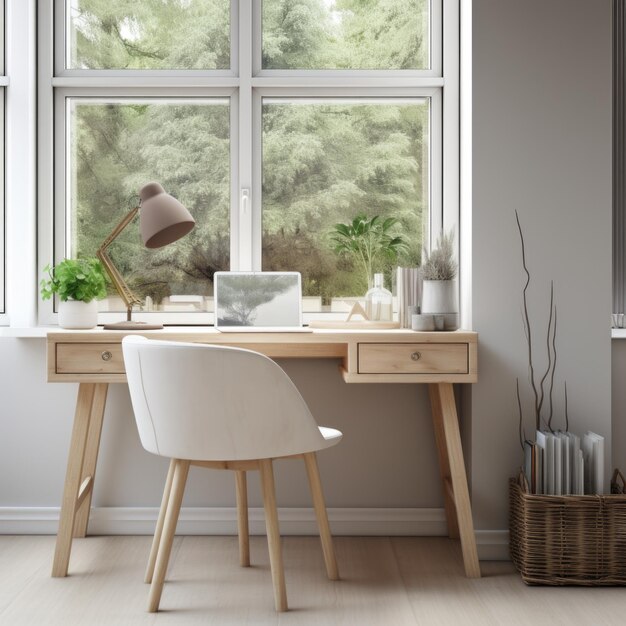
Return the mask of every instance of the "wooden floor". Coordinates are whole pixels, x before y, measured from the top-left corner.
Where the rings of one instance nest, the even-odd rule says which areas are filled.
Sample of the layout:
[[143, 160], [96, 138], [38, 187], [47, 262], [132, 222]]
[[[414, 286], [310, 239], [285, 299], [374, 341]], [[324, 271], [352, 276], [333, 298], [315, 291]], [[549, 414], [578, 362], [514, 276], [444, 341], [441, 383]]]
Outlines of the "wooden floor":
[[286, 537], [283, 544], [290, 612], [275, 614], [265, 537], [251, 537], [252, 569], [239, 568], [237, 543], [234, 537], [176, 537], [170, 569], [158, 615], [145, 612], [149, 588], [142, 581], [151, 538], [147, 537], [97, 537], [75, 540], [68, 579], [51, 579], [50, 573], [54, 544], [54, 537], [0, 537], [0, 625], [5, 626], [188, 625], [299, 625], [331, 626], [478, 625], [482, 626], [551, 625], [617, 626], [625, 623], [626, 590], [618, 588], [531, 588], [524, 585], [507, 562], [482, 562], [484, 578], [470, 581], [463, 576], [458, 542], [437, 538], [335, 538], [342, 581], [330, 582], [326, 579], [319, 541], [316, 537]]

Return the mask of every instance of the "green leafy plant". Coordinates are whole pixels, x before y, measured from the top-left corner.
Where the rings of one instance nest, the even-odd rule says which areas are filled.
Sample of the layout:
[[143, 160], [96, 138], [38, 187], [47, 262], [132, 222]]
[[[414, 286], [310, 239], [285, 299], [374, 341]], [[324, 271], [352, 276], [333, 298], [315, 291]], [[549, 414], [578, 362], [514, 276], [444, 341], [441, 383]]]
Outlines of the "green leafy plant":
[[95, 258], [87, 259], [65, 259], [53, 268], [49, 264], [43, 269], [50, 277], [42, 279], [40, 284], [42, 300], [46, 300], [57, 294], [61, 301], [74, 300], [78, 301], [89, 302], [94, 299], [101, 299], [106, 297], [106, 280], [103, 266], [99, 260]]
[[334, 245], [334, 250], [337, 254], [352, 258], [361, 266], [364, 272], [366, 282], [369, 282], [381, 261], [395, 261], [399, 254], [407, 249], [407, 243], [401, 235], [394, 235], [392, 231], [399, 222], [396, 218], [391, 217], [384, 219], [377, 215], [370, 219], [364, 214], [359, 214], [348, 224], [340, 223], [334, 225], [331, 238]]
[[449, 234], [441, 233], [437, 241], [437, 246], [430, 254], [426, 253], [426, 257], [421, 266], [421, 272], [423, 280], [452, 280], [456, 277], [457, 271], [457, 264], [454, 258], [454, 234], [452, 230]]

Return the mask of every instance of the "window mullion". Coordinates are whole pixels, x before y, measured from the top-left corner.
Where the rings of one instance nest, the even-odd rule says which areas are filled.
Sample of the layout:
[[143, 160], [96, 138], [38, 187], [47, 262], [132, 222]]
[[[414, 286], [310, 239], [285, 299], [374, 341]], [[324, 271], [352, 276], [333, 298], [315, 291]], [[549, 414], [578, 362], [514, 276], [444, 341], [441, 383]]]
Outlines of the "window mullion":
[[443, 186], [442, 225], [444, 229], [449, 230], [458, 226], [459, 216], [460, 173], [459, 150], [459, 104], [460, 100], [459, 83], [459, 35], [460, 31], [459, 16], [459, 3], [453, 2], [444, 4], [444, 26], [445, 30], [443, 36], [446, 43], [446, 53], [443, 67], [444, 79], [443, 96], [442, 143], [444, 179]]
[[[239, 117], [238, 132], [238, 192], [232, 206], [236, 207], [233, 232], [238, 252], [232, 255], [231, 270], [255, 270], [252, 252], [253, 246], [253, 208], [258, 200], [252, 196], [253, 179], [252, 162], [253, 131], [252, 126], [253, 105], [252, 100], [252, 38], [253, 26], [251, 3], [247, 0], [239, 0], [239, 47], [238, 51], [239, 69], [239, 82], [238, 113]], [[242, 201], [247, 192], [247, 201]]]

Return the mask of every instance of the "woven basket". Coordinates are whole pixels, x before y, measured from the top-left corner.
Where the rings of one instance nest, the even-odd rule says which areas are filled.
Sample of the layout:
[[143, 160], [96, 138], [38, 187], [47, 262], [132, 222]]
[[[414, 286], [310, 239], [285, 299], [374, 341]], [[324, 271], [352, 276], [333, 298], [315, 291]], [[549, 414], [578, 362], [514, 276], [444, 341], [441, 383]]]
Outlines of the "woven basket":
[[530, 495], [524, 476], [518, 479], [510, 479], [510, 551], [512, 559], [526, 584], [533, 585], [579, 585], [590, 586], [613, 585], [626, 585], [626, 495], [574, 496]]

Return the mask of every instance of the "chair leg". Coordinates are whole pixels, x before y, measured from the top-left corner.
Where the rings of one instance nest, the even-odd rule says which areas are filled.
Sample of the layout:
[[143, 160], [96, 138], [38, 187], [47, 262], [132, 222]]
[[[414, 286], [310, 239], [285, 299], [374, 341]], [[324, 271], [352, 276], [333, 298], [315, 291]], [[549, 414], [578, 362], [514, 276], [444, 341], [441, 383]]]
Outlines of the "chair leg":
[[179, 515], [190, 464], [187, 460], [176, 460], [171, 493], [166, 511], [163, 531], [157, 555], [155, 569], [149, 595], [148, 612], [154, 612], [158, 611], [161, 596], [166, 572], [171, 552], [172, 545]]
[[171, 492], [176, 462], [174, 459], [171, 459], [164, 489], [159, 513], [147, 566], [144, 582], [150, 584], [152, 581], [158, 550], [163, 530], [164, 521]]
[[323, 494], [317, 461], [315, 453], [307, 453], [303, 455], [306, 467], [318, 525], [327, 575], [330, 580], [339, 580], [339, 575], [332, 537], [328, 520], [326, 507]]
[[279, 530], [272, 459], [261, 459], [259, 463], [262, 490], [265, 513], [268, 544], [276, 610], [282, 612], [287, 610], [287, 599]]
[[248, 514], [247, 487], [247, 479], [246, 472], [242, 470], [235, 471], [236, 481], [236, 497], [237, 503], [238, 525], [239, 548], [240, 564], [243, 567], [250, 567], [249, 537]]

